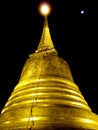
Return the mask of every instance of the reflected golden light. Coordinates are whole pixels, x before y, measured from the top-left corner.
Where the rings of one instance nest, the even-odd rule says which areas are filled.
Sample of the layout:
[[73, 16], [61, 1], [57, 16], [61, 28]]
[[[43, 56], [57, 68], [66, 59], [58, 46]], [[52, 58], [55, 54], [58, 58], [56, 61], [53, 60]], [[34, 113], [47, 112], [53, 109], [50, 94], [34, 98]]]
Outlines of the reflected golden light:
[[45, 16], [49, 15], [51, 11], [51, 7], [49, 3], [45, 2], [41, 3], [40, 2], [39, 8], [38, 8], [41, 15]]

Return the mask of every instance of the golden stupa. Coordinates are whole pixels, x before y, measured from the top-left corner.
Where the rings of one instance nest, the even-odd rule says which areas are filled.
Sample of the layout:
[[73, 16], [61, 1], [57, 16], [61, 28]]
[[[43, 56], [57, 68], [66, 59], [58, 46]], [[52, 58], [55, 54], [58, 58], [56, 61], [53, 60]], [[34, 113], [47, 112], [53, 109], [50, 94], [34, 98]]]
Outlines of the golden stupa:
[[19, 81], [19, 82], [15, 87], [12, 93], [4, 107], [1, 112], [0, 119], [0, 130], [98, 130], [98, 116], [92, 112], [92, 111], [85, 100], [80, 91], [78, 87], [75, 83], [72, 76], [68, 63], [63, 59], [59, 57], [57, 52], [54, 47], [50, 34], [48, 24], [47, 18], [45, 15], [43, 31], [40, 42], [37, 49], [34, 53], [29, 55], [29, 57], [24, 65]]

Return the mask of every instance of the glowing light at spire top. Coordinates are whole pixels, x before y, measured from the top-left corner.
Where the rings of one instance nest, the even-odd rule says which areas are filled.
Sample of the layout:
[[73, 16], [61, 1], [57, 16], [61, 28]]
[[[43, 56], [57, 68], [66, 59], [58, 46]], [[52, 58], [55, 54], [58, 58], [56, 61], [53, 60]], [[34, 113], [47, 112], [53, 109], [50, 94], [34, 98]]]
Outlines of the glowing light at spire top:
[[39, 7], [39, 11], [41, 15], [45, 16], [49, 15], [51, 11], [51, 7], [49, 3], [45, 2], [41, 3], [40, 3]]

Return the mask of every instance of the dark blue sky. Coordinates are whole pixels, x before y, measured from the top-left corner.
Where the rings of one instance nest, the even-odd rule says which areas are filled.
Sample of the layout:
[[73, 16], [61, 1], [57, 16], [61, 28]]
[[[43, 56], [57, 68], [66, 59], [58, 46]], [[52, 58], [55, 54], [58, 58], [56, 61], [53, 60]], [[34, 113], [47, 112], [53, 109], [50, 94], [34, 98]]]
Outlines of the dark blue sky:
[[[55, 3], [54, 0], [48, 0], [52, 6], [52, 12], [48, 18], [51, 36], [53, 40], [55, 47], [58, 52], [59, 56], [66, 60], [69, 65], [75, 82], [78, 86], [89, 105], [93, 111], [98, 114], [98, 95], [97, 82], [98, 66], [97, 59], [98, 52], [97, 48], [98, 38], [97, 34], [98, 30], [97, 15], [98, 17], [97, 8], [97, 0], [83, 0], [78, 0], [78, 2], [74, 0], [67, 0], [65, 3], [65, 0], [57, 0]], [[0, 57], [0, 111], [4, 105], [18, 81], [21, 73], [22, 68], [29, 54], [34, 52], [39, 42], [41, 35], [43, 24], [43, 18], [38, 12], [37, 8], [38, 4], [41, 0], [36, 0], [22, 1], [16, 0], [18, 1], [4, 1], [0, 4], [2, 8], [1, 11], [1, 26]], [[84, 10], [84, 14], [80, 14], [81, 10]]]

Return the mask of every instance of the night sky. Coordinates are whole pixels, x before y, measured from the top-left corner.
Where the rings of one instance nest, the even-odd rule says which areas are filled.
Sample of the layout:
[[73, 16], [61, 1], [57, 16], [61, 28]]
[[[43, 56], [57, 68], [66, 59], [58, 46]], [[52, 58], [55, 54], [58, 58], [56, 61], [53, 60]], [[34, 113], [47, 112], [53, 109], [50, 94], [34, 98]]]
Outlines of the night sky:
[[[98, 78], [98, 50], [97, 46], [98, 42], [98, 24], [97, 19], [98, 15], [97, 8], [98, 10], [97, 0], [50, 0], [52, 8], [52, 13], [48, 16], [48, 20], [51, 36], [55, 47], [58, 52], [58, 55], [68, 62], [72, 73], [73, 78], [75, 82], [79, 87], [79, 88], [92, 110], [94, 112], [98, 115], [98, 82], [97, 84]], [[1, 7], [1, 11], [0, 22], [1, 20], [0, 29], [1, 33], [0, 40], [0, 112], [9, 97], [15, 86], [18, 82], [23, 66], [29, 54], [33, 53], [36, 49], [38, 45], [40, 39], [43, 26], [43, 22], [44, 18], [38, 13], [38, 5], [42, 0], [32, 0], [24, 1], [20, 0], [14, 1], [4, 1], [0, 3]]]

